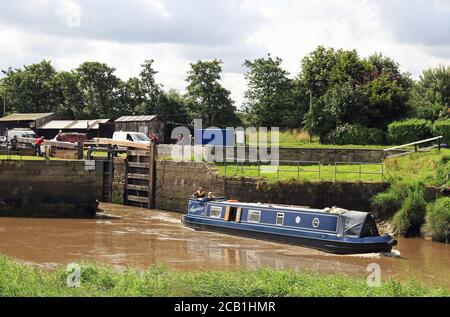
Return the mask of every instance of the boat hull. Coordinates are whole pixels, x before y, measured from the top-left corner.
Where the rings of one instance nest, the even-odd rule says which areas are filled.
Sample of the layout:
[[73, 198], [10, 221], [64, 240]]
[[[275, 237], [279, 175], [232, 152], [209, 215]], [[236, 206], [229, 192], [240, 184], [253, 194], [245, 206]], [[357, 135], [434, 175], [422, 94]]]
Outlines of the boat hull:
[[244, 237], [282, 243], [287, 244], [303, 246], [335, 254], [359, 254], [368, 253], [391, 252], [393, 246], [397, 245], [397, 241], [393, 239], [385, 242], [367, 243], [351, 243], [343, 241], [334, 241], [311, 238], [286, 235], [280, 235], [275, 233], [251, 231], [202, 223], [191, 221], [184, 214], [182, 221], [185, 225], [196, 230], [212, 231]]

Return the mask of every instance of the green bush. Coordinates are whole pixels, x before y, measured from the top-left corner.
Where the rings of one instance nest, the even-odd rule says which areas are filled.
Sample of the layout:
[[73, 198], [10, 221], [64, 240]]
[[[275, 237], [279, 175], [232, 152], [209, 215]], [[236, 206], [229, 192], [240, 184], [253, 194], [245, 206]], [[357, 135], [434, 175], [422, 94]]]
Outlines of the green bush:
[[420, 185], [410, 191], [403, 202], [401, 208], [394, 216], [392, 220], [392, 224], [395, 230], [401, 235], [405, 236], [409, 236], [414, 235], [420, 232], [420, 227], [423, 225], [425, 217], [427, 205], [425, 198], [425, 193], [424, 186]]
[[424, 191], [424, 185], [418, 181], [404, 180], [394, 180], [388, 189], [372, 197], [371, 202], [371, 209], [379, 219], [388, 219], [392, 217], [402, 206], [407, 197], [413, 192], [420, 191]]
[[450, 119], [446, 119], [448, 120], [444, 120], [436, 121], [433, 126], [433, 134], [436, 136], [443, 136], [443, 142], [447, 144], [450, 144]]
[[344, 124], [339, 126], [333, 131], [326, 136], [325, 141], [326, 142], [331, 144], [342, 145], [350, 144], [355, 145], [378, 145], [384, 143], [384, 133], [380, 130], [372, 128], [368, 128], [364, 126], [357, 124]]
[[435, 184], [439, 186], [450, 186], [450, 155], [443, 155], [436, 169], [435, 176]]
[[427, 120], [421, 119], [408, 119], [410, 120], [398, 121], [389, 124], [388, 129], [387, 136], [389, 143], [394, 144], [405, 144], [429, 138], [432, 136], [431, 130], [432, 122]]
[[433, 203], [430, 203], [427, 207], [426, 223], [423, 227], [423, 234], [428, 237], [435, 241], [450, 243], [450, 197], [445, 197], [437, 200]]

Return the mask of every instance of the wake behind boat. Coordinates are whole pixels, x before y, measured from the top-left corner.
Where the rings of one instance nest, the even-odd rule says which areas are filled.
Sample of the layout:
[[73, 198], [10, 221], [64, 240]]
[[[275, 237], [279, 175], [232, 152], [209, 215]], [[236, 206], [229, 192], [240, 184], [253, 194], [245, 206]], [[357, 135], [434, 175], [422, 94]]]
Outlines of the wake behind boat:
[[255, 203], [244, 203], [232, 200], [208, 198], [190, 198], [187, 213], [183, 216], [182, 220], [185, 225], [197, 229], [213, 230], [253, 238], [258, 238], [305, 246], [337, 254], [349, 254], [383, 252], [391, 252], [392, 247], [398, 243], [391, 235], [379, 236], [373, 215], [367, 212], [353, 211], [337, 208], [314, 209], [306, 207]]

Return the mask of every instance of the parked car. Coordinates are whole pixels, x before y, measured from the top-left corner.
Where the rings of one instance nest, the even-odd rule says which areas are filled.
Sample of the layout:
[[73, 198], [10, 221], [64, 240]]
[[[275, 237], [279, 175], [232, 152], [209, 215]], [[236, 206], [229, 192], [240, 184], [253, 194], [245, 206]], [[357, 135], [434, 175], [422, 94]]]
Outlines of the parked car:
[[121, 131], [117, 132], [114, 132], [112, 140], [127, 141], [148, 144], [152, 141], [150, 139], [146, 134], [139, 132], [126, 132]]

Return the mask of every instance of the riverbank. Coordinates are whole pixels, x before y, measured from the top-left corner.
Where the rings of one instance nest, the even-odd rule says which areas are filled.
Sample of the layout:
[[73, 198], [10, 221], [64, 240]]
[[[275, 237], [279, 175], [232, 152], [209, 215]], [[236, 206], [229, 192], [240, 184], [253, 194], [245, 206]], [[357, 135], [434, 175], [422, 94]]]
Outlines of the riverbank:
[[410, 282], [402, 283], [392, 280], [382, 283], [380, 287], [369, 287], [364, 279], [338, 275], [333, 276], [309, 272], [299, 273], [292, 271], [282, 271], [270, 269], [248, 270], [233, 272], [209, 272], [205, 271], [189, 272], [177, 271], [164, 266], [152, 266], [145, 271], [129, 270], [121, 272], [114, 271], [110, 268], [93, 264], [81, 264], [81, 277], [80, 288], [68, 288], [67, 283], [67, 272], [62, 269], [55, 271], [45, 271], [26, 264], [18, 263], [9, 258], [0, 255], [0, 296], [25, 296], [29, 297], [42, 296], [156, 296], [182, 297], [195, 296], [236, 296], [241, 297], [258, 296], [280, 296], [284, 297], [293, 296], [307, 297], [322, 296], [328, 297], [367, 296], [385, 296], [404, 297], [427, 296], [450, 296], [450, 290], [436, 287], [428, 287], [416, 282]]

